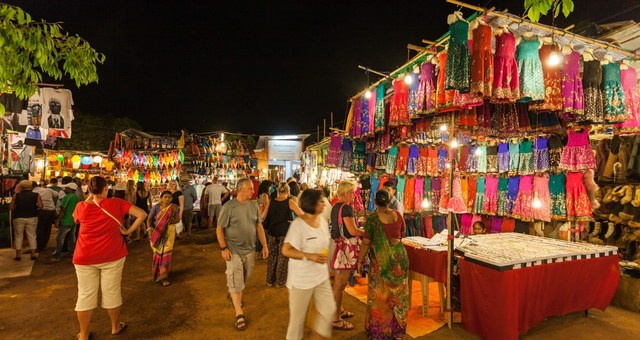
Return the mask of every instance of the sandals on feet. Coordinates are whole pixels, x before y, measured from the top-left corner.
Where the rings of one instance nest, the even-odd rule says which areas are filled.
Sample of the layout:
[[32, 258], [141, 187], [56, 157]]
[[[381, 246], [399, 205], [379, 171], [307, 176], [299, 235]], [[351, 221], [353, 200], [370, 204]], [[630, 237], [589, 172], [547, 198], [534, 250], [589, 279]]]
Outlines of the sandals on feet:
[[126, 323], [122, 322], [120, 322], [119, 325], [120, 326], [119, 330], [115, 333], [111, 333], [113, 336], [121, 334], [127, 329], [128, 325]]
[[236, 318], [235, 325], [237, 330], [241, 331], [246, 329], [247, 327], [247, 322], [246, 317], [242, 314], [240, 314], [235, 317]]
[[333, 321], [332, 324], [333, 329], [340, 330], [350, 330], [354, 329], [354, 325], [344, 320], [340, 319], [340, 320]]
[[[92, 332], [90, 332], [88, 336], [88, 338], [89, 340], [93, 340], [94, 339], [94, 335], [96, 335]], [[78, 334], [73, 338], [77, 339], [80, 339], [80, 334]]]
[[342, 310], [340, 314], [340, 318], [342, 319], [346, 319], [354, 317], [354, 313], [344, 310]]

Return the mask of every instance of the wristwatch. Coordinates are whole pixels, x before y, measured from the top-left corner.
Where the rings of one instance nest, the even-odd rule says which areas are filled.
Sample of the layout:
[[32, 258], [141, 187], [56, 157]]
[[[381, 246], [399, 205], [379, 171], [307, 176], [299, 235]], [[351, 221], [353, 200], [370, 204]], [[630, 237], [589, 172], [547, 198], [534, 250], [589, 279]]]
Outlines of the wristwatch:
[[223, 248], [222, 246], [221, 251], [223, 251], [225, 250], [229, 248], [226, 246], [224, 247]]

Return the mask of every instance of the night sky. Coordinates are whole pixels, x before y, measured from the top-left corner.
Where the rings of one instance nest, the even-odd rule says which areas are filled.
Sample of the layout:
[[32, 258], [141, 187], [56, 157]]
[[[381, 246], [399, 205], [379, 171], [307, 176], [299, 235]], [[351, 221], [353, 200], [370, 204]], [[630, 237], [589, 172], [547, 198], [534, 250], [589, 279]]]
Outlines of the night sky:
[[[225, 131], [264, 134], [312, 133], [333, 112], [336, 127], [343, 127], [349, 98], [367, 85], [365, 72], [357, 68], [358, 63], [380, 71], [392, 71], [407, 60], [407, 43], [422, 45], [421, 39], [435, 40], [448, 30], [445, 17], [457, 8], [441, 0], [401, 1], [202, 1], [156, 2], [148, 1], [24, 0], [6, 2], [20, 7], [36, 19], [62, 23], [65, 31], [85, 38], [97, 50], [106, 55], [106, 63], [98, 66], [99, 83], [77, 89], [68, 78], [61, 81], [73, 92], [76, 109], [87, 114], [128, 116], [137, 121], [149, 132], [166, 132], [186, 128], [192, 132]], [[574, 0], [577, 10], [567, 19], [556, 20], [563, 27], [584, 19], [602, 20], [637, 5], [637, 0], [595, 1]], [[522, 14], [524, 0], [474, 2], [478, 5], [500, 9], [509, 8], [511, 13]], [[640, 22], [640, 10], [635, 9], [606, 21], [633, 19]], [[370, 83], [380, 79], [372, 73], [369, 78]], [[542, 23], [550, 23], [550, 18], [543, 18]], [[466, 17], [473, 12], [463, 9]]]

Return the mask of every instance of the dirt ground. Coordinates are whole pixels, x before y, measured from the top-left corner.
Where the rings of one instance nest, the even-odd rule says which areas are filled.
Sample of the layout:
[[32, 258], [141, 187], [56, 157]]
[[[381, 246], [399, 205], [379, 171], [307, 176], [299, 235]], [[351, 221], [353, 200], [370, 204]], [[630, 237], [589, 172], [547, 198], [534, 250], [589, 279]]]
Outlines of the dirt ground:
[[[234, 330], [234, 311], [226, 298], [224, 264], [217, 245], [209, 242], [213, 236], [205, 230], [198, 230], [194, 239], [187, 241], [178, 241], [174, 253], [170, 277], [173, 284], [168, 287], [160, 287], [152, 282], [150, 276], [151, 252], [146, 242], [130, 243], [123, 279], [123, 294], [124, 302], [122, 318], [129, 326], [119, 339], [230, 339], [240, 337], [247, 339], [285, 339], [288, 317], [287, 289], [267, 288], [264, 282], [266, 261], [258, 261], [245, 293], [244, 302], [249, 328], [242, 332]], [[73, 310], [77, 295], [76, 277], [70, 258], [57, 263], [50, 263], [52, 244], [35, 263], [31, 276], [9, 279], [0, 279], [0, 339], [71, 339], [79, 330]], [[548, 319], [528, 332], [524, 339], [578, 338], [583, 339], [640, 339], [640, 315], [611, 306], [605, 313], [593, 309], [587, 318], [581, 312]], [[351, 331], [334, 331], [334, 339], [366, 339], [363, 324], [364, 304], [345, 294], [345, 307], [357, 315], [352, 319], [356, 328]], [[446, 327], [421, 338], [438, 339], [478, 339], [457, 324], [450, 330]], [[111, 338], [109, 321], [105, 310], [99, 309], [94, 313], [92, 327], [97, 339]]]

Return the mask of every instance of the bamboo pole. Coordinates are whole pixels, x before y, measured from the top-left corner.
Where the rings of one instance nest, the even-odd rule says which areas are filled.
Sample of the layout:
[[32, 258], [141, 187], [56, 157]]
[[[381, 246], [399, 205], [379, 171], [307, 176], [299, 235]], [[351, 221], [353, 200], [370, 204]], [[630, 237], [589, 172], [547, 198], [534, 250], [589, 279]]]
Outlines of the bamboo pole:
[[383, 77], [387, 77], [388, 75], [384, 73], [374, 70], [371, 69], [361, 65], [358, 65], [357, 67], [366, 71], [369, 72], [379, 75]]
[[407, 44], [407, 49], [412, 50], [419, 52], [422, 52], [427, 48], [419, 46], [412, 44]]
[[[605, 49], [615, 51], [630, 57], [639, 58], [640, 56], [635, 53], [618, 47], [609, 43], [589, 38], [567, 31], [567, 29], [563, 29], [552, 27], [537, 23], [521, 18], [514, 18], [498, 12], [494, 12], [493, 15], [506, 19], [519, 24], [523, 24], [550, 32], [553, 34], [563, 36], [569, 36], [573, 39]], [[485, 12], [486, 9], [478, 6], [472, 5], [456, 0], [446, 0], [446, 2], [481, 12]]]
[[324, 118], [323, 121], [323, 140], [326, 136], [326, 118]]
[[[453, 313], [451, 301], [451, 286], [453, 253], [455, 249], [454, 246], [454, 235], [455, 231], [453, 227], [454, 219], [457, 225], [457, 220], [453, 212], [449, 212], [448, 235], [447, 250], [447, 266], [446, 301], [447, 320], [448, 328], [451, 329], [453, 320]], [[457, 150], [450, 150], [449, 193], [449, 199], [451, 199], [453, 188], [453, 182], [454, 170], [456, 163]], [[451, 122], [449, 127], [450, 133], [450, 141], [455, 137], [455, 111], [451, 113]], [[455, 157], [453, 151], [456, 151]]]
[[330, 129], [333, 128], [333, 112], [330, 112]]

